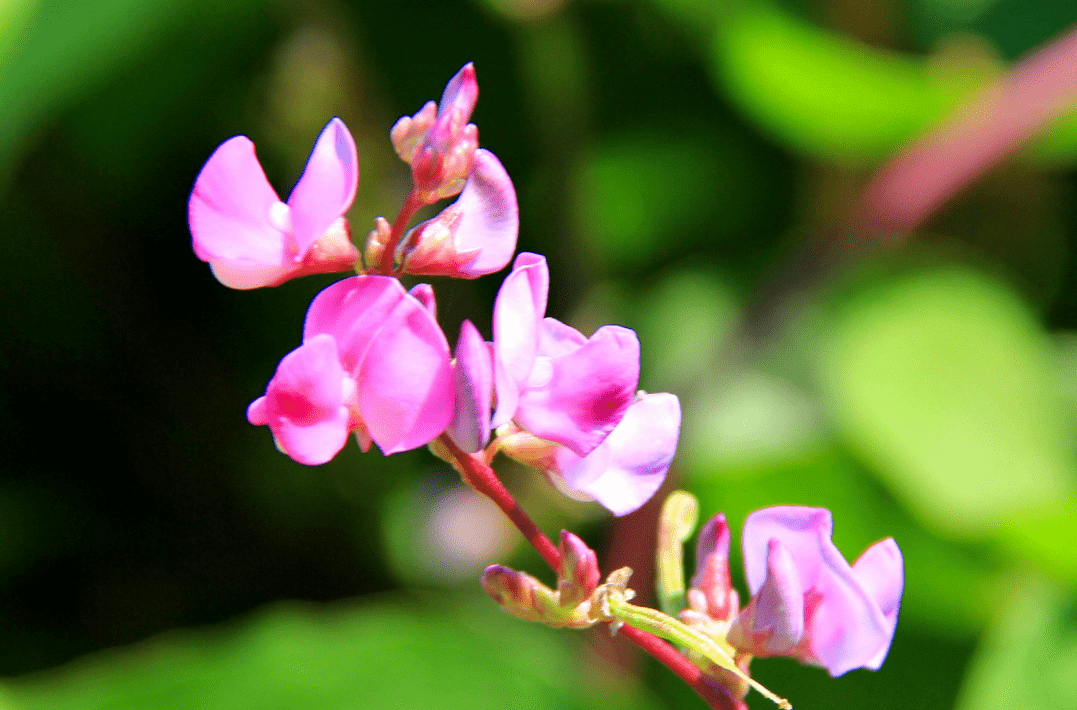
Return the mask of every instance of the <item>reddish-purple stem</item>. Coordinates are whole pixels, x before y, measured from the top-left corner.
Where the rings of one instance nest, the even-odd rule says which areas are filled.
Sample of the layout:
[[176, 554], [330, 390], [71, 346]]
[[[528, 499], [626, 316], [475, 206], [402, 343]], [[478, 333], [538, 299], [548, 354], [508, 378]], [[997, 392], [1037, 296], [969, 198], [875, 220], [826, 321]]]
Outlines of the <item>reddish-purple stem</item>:
[[916, 228], [941, 205], [979, 176], [1014, 152], [1077, 101], [1077, 27], [1020, 62], [1007, 74], [933, 130], [897, 156], [876, 173], [862, 192], [853, 215], [853, 227], [865, 228], [884, 240], [898, 240]]
[[[495, 503], [555, 571], [560, 567], [560, 551], [520, 507], [510, 492], [506, 489], [490, 466], [485, 461], [482, 453], [468, 454], [459, 449], [444, 433], [437, 441], [455, 458], [455, 467], [469, 485]], [[724, 691], [708, 682], [702, 671], [670, 645], [652, 634], [624, 625], [619, 632], [679, 676], [690, 686], [715, 710], [739, 710], [744, 706], [738, 704]]]
[[409, 193], [396, 218], [392, 225], [389, 238], [382, 253], [378, 264], [376, 273], [386, 275], [392, 275], [394, 270], [394, 253], [404, 234], [405, 229], [414, 215], [424, 204], [420, 199], [417, 191], [412, 189]]

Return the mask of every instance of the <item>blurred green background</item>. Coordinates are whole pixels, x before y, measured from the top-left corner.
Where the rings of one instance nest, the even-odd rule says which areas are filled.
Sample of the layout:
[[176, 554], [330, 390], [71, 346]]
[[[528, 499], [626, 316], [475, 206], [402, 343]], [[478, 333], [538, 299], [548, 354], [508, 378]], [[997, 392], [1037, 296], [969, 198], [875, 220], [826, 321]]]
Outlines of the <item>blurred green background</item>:
[[[905, 553], [907, 584], [897, 638], [881, 672], [856, 671], [837, 680], [782, 659], [755, 661], [753, 674], [799, 708], [1077, 708], [1077, 200], [1077, 113], [970, 188], [900, 246], [849, 250], [828, 237], [873, 169], [1025, 53], [1077, 21], [1070, 0], [433, 0], [405, 4], [360, 0], [0, 0], [0, 678], [3, 710], [190, 708], [703, 708], [678, 680], [602, 632], [556, 632], [504, 616], [478, 589], [478, 571], [495, 560], [550, 576], [499, 517], [424, 450], [384, 459], [351, 446], [326, 467], [304, 468], [274, 450], [268, 432], [245, 423], [245, 406], [262, 392], [280, 357], [297, 345], [308, 300], [334, 277], [314, 277], [244, 294], [222, 288], [190, 251], [184, 206], [198, 168], [221, 141], [240, 132], [253, 138], [273, 186], [286, 195], [327, 118], [341, 115], [360, 145], [361, 191], [349, 218], [359, 240], [377, 215], [394, 216], [409, 182], [387, 139], [395, 118], [420, 109], [466, 61], [475, 61], [481, 92], [473, 122], [515, 180], [521, 211], [520, 249], [546, 253], [552, 266], [551, 313], [588, 332], [607, 321], [637, 328], [643, 344], [643, 389], [679, 394], [686, 419], [671, 483], [695, 491], [706, 514], [725, 510], [735, 533], [750, 510], [777, 503], [827, 506], [835, 512], [835, 541], [850, 560], [876, 539], [893, 535]], [[506, 481], [549, 533], [571, 526], [599, 550], [605, 572], [629, 563], [646, 598], [656, 506], [614, 522], [596, 506], [564, 502], [534, 473], [500, 462]], [[500, 275], [469, 283], [438, 283], [440, 319], [451, 342], [465, 316], [489, 336], [489, 313]]]

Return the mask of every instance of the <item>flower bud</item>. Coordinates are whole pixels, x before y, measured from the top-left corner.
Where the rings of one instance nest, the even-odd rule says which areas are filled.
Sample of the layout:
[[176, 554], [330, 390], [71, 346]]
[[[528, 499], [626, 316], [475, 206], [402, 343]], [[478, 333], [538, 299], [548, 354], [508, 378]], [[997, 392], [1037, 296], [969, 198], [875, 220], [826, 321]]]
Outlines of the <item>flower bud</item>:
[[571, 532], [562, 530], [559, 549], [561, 553], [561, 563], [558, 570], [558, 591], [560, 604], [564, 607], [576, 607], [591, 596], [597, 586], [600, 576], [596, 554], [579, 538]]

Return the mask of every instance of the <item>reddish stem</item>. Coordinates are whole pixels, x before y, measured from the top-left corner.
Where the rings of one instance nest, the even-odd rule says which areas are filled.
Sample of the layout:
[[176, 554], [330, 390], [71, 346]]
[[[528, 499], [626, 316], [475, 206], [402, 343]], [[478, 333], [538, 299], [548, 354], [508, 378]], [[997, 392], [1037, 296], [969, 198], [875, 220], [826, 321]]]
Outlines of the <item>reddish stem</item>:
[[[469, 485], [495, 503], [554, 570], [559, 570], [561, 557], [559, 550], [522, 509], [486, 462], [482, 453], [468, 454], [459, 449], [444, 433], [437, 441], [455, 458], [455, 468]], [[680, 677], [701, 696], [713, 710], [739, 710], [744, 706], [737, 703], [725, 692], [708, 682], [702, 671], [670, 645], [652, 634], [624, 625], [618, 630], [620, 634], [648, 653]]]
[[392, 225], [389, 239], [385, 246], [378, 264], [376, 273], [386, 275], [393, 275], [394, 267], [394, 253], [404, 234], [405, 229], [417, 210], [421, 208], [424, 204], [416, 190], [412, 189], [409, 193], [396, 218]]

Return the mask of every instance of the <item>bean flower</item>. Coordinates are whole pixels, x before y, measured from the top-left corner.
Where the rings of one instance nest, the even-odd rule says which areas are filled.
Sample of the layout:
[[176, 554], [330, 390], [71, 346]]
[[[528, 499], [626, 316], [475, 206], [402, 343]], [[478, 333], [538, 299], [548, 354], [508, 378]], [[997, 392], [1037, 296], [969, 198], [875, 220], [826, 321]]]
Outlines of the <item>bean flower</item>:
[[791, 506], [781, 506], [756, 511], [746, 518], [742, 540], [746, 576], [752, 598], [729, 628], [729, 642], [742, 651], [757, 656], [791, 656], [803, 662], [824, 667], [835, 677], [857, 668], [878, 669], [884, 661], [894, 635], [903, 587], [903, 563], [900, 549], [891, 537], [872, 545], [850, 566], [831, 540], [833, 518], [827, 509]]
[[360, 254], [351, 241], [348, 224], [343, 215], [353, 202], [358, 184], [358, 159], [354, 140], [340, 118], [333, 118], [319, 135], [303, 173], [285, 203], [281, 201], [269, 183], [256, 157], [254, 145], [246, 136], [236, 136], [222, 143], [205, 163], [196, 180], [188, 205], [188, 219], [195, 255], [209, 263], [214, 276], [225, 286], [242, 290], [276, 285], [300, 275], [351, 270]]
[[364, 452], [375, 442], [385, 455], [416, 448], [428, 443], [445, 429], [454, 413], [455, 399], [447, 340], [434, 318], [433, 291], [423, 285], [406, 292], [397, 279], [381, 276], [358, 276], [335, 283], [317, 295], [307, 311], [302, 345], [282, 360], [264, 395], [255, 400], [247, 410], [250, 423], [269, 427], [279, 448], [300, 463], [314, 465], [327, 462], [340, 451], [353, 431]]

